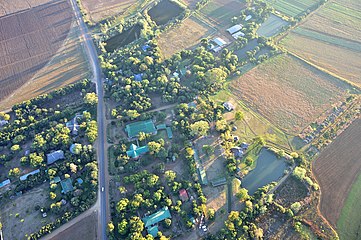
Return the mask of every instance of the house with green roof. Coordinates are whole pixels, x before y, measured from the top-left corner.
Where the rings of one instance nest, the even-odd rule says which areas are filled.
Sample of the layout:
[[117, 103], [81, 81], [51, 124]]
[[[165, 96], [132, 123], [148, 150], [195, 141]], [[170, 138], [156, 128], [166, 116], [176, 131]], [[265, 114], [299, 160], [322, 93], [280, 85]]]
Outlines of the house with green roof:
[[156, 237], [158, 232], [158, 228], [157, 224], [162, 221], [168, 218], [171, 218], [171, 215], [169, 210], [168, 207], [163, 207], [163, 208], [159, 210], [159, 211], [151, 215], [144, 217], [142, 220], [144, 224], [144, 227], [148, 230], [146, 231], [154, 237]]
[[147, 120], [145, 121], [140, 121], [132, 123], [126, 125], [125, 131], [127, 132], [129, 138], [133, 138], [138, 136], [140, 132], [143, 132], [149, 134], [157, 134], [157, 130], [152, 120]]
[[138, 158], [142, 155], [150, 151], [149, 150], [149, 149], [147, 145], [146, 146], [138, 147], [137, 145], [133, 144], [129, 147], [131, 148], [126, 152], [127, 156], [134, 159]]
[[61, 192], [65, 194], [74, 190], [74, 187], [73, 187], [71, 178], [66, 178], [68, 179], [65, 179], [60, 182], [62, 189], [62, 191]]

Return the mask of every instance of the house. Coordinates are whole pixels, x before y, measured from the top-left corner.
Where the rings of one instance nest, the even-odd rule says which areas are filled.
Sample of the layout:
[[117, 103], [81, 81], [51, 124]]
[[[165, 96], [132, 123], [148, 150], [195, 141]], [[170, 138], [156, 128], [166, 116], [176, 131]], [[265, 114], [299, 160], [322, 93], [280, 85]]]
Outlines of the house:
[[6, 187], [5, 186], [10, 184], [10, 182], [11, 184], [10, 179], [8, 179], [4, 180], [4, 181], [0, 183], [0, 188]]
[[239, 141], [239, 137], [237, 136], [233, 136], [233, 138], [234, 142], [235, 142]]
[[240, 31], [234, 34], [232, 34], [232, 36], [234, 39], [238, 39], [239, 37], [243, 37], [246, 35], [242, 32]]
[[56, 184], [60, 182], [61, 180], [59, 176], [57, 176], [53, 178], [50, 182], [50, 184]]
[[227, 29], [227, 33], [228, 32], [232, 35], [237, 32], [241, 30], [243, 26], [242, 24], [237, 24]]
[[144, 121], [140, 121], [136, 122], [126, 125], [125, 131], [127, 132], [129, 138], [132, 138], [137, 137], [140, 132], [142, 132], [152, 134], [157, 134], [157, 131], [154, 124], [152, 120], [148, 120]]
[[243, 150], [247, 150], [249, 146], [250, 145], [244, 142], [242, 142], [240, 146]]
[[187, 189], [180, 189], [179, 192], [179, 196], [182, 202], [185, 202], [189, 200], [189, 196], [187, 191], [185, 190]]
[[76, 150], [79, 145], [81, 148], [81, 144], [77, 143], [75, 143], [71, 145], [69, 150], [71, 150], [69, 151], [73, 154], [79, 154], [79, 151]]
[[142, 220], [144, 224], [144, 227], [148, 230], [146, 231], [154, 237], [156, 237], [158, 232], [158, 223], [166, 219], [171, 218], [171, 215], [169, 210], [168, 207], [163, 207], [162, 209], [151, 215], [144, 217]]
[[222, 47], [227, 44], [222, 38], [218, 37], [216, 38], [215, 38], [211, 41], [214, 42], [217, 46]]
[[74, 187], [73, 187], [71, 178], [66, 178], [68, 179], [65, 179], [60, 182], [62, 189], [62, 191], [61, 192], [65, 194], [74, 190]]
[[82, 117], [84, 115], [78, 114], [76, 114], [74, 118], [70, 121], [66, 123], [66, 127], [70, 129], [72, 134], [75, 135], [77, 135], [79, 130], [80, 126], [77, 121], [77, 119]]
[[8, 121], [6, 120], [0, 120], [0, 127], [4, 126], [4, 125], [8, 124]]
[[232, 149], [231, 147], [231, 152], [233, 153], [236, 158], [241, 158], [243, 156], [244, 152], [242, 149], [243, 148], [237, 147], [233, 147]]
[[35, 170], [22, 176], [20, 176], [20, 180], [23, 181], [25, 181], [26, 180], [28, 176], [33, 175], [34, 175], [40, 172], [40, 170], [38, 169], [36, 170]]
[[143, 78], [143, 73], [139, 73], [141, 74], [135, 74], [134, 76], [134, 80], [138, 82], [141, 82], [143, 80], [142, 76]]
[[133, 144], [130, 147], [130, 148], [126, 153], [128, 157], [135, 159], [139, 158], [140, 156], [150, 151], [149, 150], [149, 149], [147, 145], [146, 146], [138, 147], [137, 145]]
[[79, 185], [81, 185], [83, 183], [83, 179], [81, 178], [77, 178], [76, 180]]
[[171, 127], [166, 127], [166, 130], [168, 138], [171, 139], [173, 138], [173, 133]]
[[141, 47], [144, 52], [145, 52], [151, 47], [147, 44], [145, 45], [144, 45]]
[[57, 161], [61, 159], [64, 159], [65, 158], [64, 153], [62, 150], [57, 150], [59, 151], [55, 151], [49, 154], [47, 154], [47, 163], [48, 165], [52, 164]]
[[226, 110], [231, 111], [235, 109], [234, 105], [229, 102], [225, 102], [223, 105]]
[[245, 21], [247, 21], [251, 19], [252, 17], [252, 15], [247, 15], [245, 19]]

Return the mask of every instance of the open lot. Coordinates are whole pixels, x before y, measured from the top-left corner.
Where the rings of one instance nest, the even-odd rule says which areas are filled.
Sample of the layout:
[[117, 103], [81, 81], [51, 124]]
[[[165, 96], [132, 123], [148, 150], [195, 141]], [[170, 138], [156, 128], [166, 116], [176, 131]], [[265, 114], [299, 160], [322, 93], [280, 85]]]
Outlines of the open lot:
[[3, 229], [4, 239], [27, 239], [25, 235], [39, 230], [43, 226], [53, 221], [55, 217], [50, 216], [43, 218], [40, 210], [35, 210], [35, 206], [46, 206], [49, 200], [48, 191], [48, 182], [42, 185], [9, 202], [4, 205], [1, 204], [0, 213], [0, 220], [3, 225]]
[[[70, 4], [64, 0], [54, 1], [23, 11], [6, 16], [0, 17], [0, 100], [3, 100], [30, 80], [40, 70], [47, 64], [62, 45], [64, 40], [67, 38], [72, 21], [72, 12]], [[1, 104], [2, 108], [5, 105]]]
[[202, 38], [206, 37], [210, 34], [212, 30], [207, 26], [196, 18], [190, 17], [181, 23], [180, 25], [173, 28], [162, 34], [158, 40], [158, 44], [164, 56], [167, 58], [171, 57], [175, 53], [181, 51], [181, 50], [189, 48], [199, 43]]
[[361, 136], [361, 119], [358, 119], [348, 128], [331, 144], [323, 151], [313, 165], [313, 171], [319, 183], [322, 192], [321, 196], [320, 207], [321, 213], [325, 216], [330, 223], [335, 227], [340, 214], [353, 183], [354, 183], [361, 169], [361, 149], [359, 143]]
[[304, 127], [327, 109], [329, 109], [334, 101], [345, 95], [349, 85], [346, 84], [333, 77], [329, 76], [297, 59], [287, 55], [279, 55], [262, 64], [230, 83], [231, 90], [235, 96], [239, 97], [255, 110], [262, 114], [271, 122], [290, 133], [298, 133]]
[[212, 24], [221, 28], [230, 27], [228, 26], [232, 25], [231, 20], [232, 17], [240, 15], [241, 10], [245, 8], [246, 4], [245, 1], [229, 0], [211, 0], [205, 7], [201, 9], [201, 13], [205, 15]]
[[314, 6], [318, 4], [320, 2], [317, 0], [269, 0], [265, 0], [278, 11], [292, 17], [295, 17], [303, 13], [307, 12], [307, 10]]
[[328, 3], [309, 18], [300, 27], [293, 31], [281, 42], [289, 51], [298, 55], [310, 62], [328, 71], [361, 86], [361, 80], [360, 76], [361, 72], [361, 18], [359, 17], [361, 13], [361, 4], [356, 0], [337, 0]]
[[257, 34], [264, 37], [271, 37], [281, 32], [282, 31], [282, 27], [286, 26], [288, 23], [281, 18], [272, 14], [271, 14], [264, 23], [262, 23], [260, 27], [257, 31]]
[[89, 17], [92, 22], [98, 22], [101, 20], [114, 15], [119, 14], [125, 13], [131, 6], [136, 5], [141, 2], [143, 1], [139, 0], [82, 0], [81, 2]]

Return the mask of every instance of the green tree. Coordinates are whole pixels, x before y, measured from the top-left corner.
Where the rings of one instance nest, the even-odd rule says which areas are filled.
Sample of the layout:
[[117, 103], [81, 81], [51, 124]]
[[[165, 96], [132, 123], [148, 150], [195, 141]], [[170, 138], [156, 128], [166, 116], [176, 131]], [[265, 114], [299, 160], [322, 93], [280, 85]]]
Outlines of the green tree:
[[127, 198], [123, 198], [117, 203], [116, 207], [116, 211], [117, 209], [118, 213], [125, 211], [129, 203], [129, 200]]
[[148, 143], [148, 147], [150, 152], [152, 153], [150, 154], [154, 154], [157, 153], [161, 150], [162, 146], [160, 143], [153, 141], [152, 141]]
[[13, 152], [14, 152], [14, 153], [19, 151], [20, 150], [20, 146], [16, 144], [14, 145], [9, 149]]
[[42, 156], [41, 156], [36, 153], [31, 153], [29, 156], [30, 165], [33, 167], [37, 167], [42, 164], [44, 160]]
[[84, 97], [84, 101], [85, 103], [90, 105], [93, 106], [97, 104], [98, 102], [98, 98], [96, 94], [97, 93], [91, 92], [93, 93], [87, 93]]
[[168, 182], [173, 182], [176, 178], [176, 172], [172, 171], [173, 170], [169, 170], [164, 173], [164, 174], [167, 181]]
[[207, 155], [209, 156], [210, 155], [214, 152], [215, 148], [213, 146], [209, 145], [204, 145], [203, 144], [202, 149], [206, 154]]
[[221, 120], [216, 121], [216, 130], [219, 131], [223, 132], [224, 131], [227, 129], [228, 125], [226, 121], [226, 120], [223, 119]]
[[240, 121], [244, 119], [244, 113], [241, 111], [237, 111], [235, 114], [235, 119], [238, 121]]
[[113, 232], [114, 228], [114, 224], [110, 221], [107, 226], [107, 231], [109, 232]]
[[10, 169], [8, 174], [10, 178], [14, 178], [19, 176], [21, 172], [19, 168], [15, 167], [17, 168]]
[[220, 68], [213, 68], [209, 70], [205, 73], [205, 79], [208, 84], [218, 83], [222, 83], [226, 80], [227, 76], [227, 73], [223, 70]]
[[126, 235], [128, 231], [129, 227], [129, 225], [126, 219], [121, 219], [123, 220], [119, 223], [118, 224], [118, 231], [120, 235]]
[[236, 197], [242, 202], [243, 202], [249, 199], [250, 197], [248, 193], [248, 190], [244, 188], [242, 188], [236, 193]]
[[51, 192], [49, 194], [50, 199], [53, 200], [55, 199], [57, 195], [55, 194], [57, 193]]
[[138, 110], [128, 110], [126, 113], [126, 114], [131, 120], [135, 119], [141, 115], [136, 111]]
[[208, 122], [203, 120], [199, 121], [198, 121], [190, 125], [191, 135], [194, 136], [198, 135], [202, 136], [206, 136], [210, 128]]

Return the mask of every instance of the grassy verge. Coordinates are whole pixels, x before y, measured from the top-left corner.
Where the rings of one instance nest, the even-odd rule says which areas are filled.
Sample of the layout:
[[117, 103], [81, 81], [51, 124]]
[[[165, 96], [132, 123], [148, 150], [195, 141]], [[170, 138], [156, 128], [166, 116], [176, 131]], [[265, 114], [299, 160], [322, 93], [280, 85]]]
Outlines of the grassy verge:
[[361, 173], [353, 184], [345, 203], [343, 207], [339, 218], [337, 224], [338, 233], [341, 240], [355, 240], [360, 238], [361, 232], [361, 204], [358, 202], [361, 198]]

